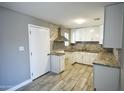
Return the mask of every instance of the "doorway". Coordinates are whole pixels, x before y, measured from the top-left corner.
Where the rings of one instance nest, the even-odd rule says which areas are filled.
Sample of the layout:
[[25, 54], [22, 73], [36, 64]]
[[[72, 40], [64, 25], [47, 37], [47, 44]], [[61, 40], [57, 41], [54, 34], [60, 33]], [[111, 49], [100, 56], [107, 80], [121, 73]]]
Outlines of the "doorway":
[[28, 26], [29, 42], [29, 47], [30, 61], [30, 65], [31, 79], [33, 80], [46, 73], [49, 71], [50, 71], [50, 63], [48, 54], [50, 53], [50, 33], [48, 28], [46, 28], [30, 24]]

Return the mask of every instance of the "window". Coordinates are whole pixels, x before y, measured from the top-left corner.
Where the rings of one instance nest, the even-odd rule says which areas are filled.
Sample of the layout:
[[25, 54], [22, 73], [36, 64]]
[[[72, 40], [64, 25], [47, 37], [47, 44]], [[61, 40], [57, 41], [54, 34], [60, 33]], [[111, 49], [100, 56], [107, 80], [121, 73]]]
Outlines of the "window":
[[[68, 33], [64, 33], [65, 38], [69, 39], [69, 34]], [[65, 46], [68, 46], [69, 45], [69, 41], [65, 41]]]

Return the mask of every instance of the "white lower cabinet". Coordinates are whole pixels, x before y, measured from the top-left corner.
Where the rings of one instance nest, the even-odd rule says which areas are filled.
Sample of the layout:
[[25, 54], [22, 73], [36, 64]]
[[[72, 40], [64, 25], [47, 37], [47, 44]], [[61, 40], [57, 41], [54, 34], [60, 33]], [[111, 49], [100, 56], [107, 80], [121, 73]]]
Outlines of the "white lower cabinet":
[[95, 53], [88, 53], [87, 59], [85, 60], [88, 60], [89, 64], [92, 65], [93, 65], [94, 60], [97, 59], [97, 55], [99, 54]]
[[93, 53], [83, 52], [74, 52], [73, 55], [74, 62], [85, 64], [90, 65], [94, 65], [92, 64], [93, 62], [97, 57], [97, 53]]
[[76, 62], [76, 58], [77, 58], [75, 54], [75, 52], [66, 52], [66, 56], [65, 54], [66, 58], [65, 57], [66, 61], [72, 64]]
[[91, 64], [92, 62], [92, 61], [90, 57], [91, 57], [91, 53], [85, 53], [84, 56], [84, 58], [82, 62], [85, 64], [90, 65], [93, 65]]
[[97, 64], [94, 64], [93, 67], [93, 76], [94, 90], [99, 91], [119, 91], [120, 87], [120, 81], [119, 83], [120, 79], [120, 68], [115, 67], [111, 67]]
[[89, 65], [93, 65], [94, 60], [97, 58], [97, 53], [81, 52], [66, 52], [66, 57], [67, 61], [71, 63], [71, 64], [75, 63], [75, 62]]
[[73, 54], [73, 58], [75, 62], [82, 63], [82, 56], [83, 56], [81, 52], [74, 52]]
[[63, 71], [64, 71], [65, 67], [65, 55], [51, 55], [50, 57], [51, 67], [51, 71], [55, 73], [59, 73]]

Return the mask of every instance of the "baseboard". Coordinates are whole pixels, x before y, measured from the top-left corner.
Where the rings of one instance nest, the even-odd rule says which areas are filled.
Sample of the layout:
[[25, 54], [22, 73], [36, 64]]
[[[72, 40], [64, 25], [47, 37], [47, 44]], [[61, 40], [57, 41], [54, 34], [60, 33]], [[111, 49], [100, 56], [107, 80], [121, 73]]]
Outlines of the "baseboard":
[[28, 79], [30, 80], [27, 80], [11, 88], [6, 90], [7, 91], [14, 91], [28, 84], [32, 82], [32, 79]]

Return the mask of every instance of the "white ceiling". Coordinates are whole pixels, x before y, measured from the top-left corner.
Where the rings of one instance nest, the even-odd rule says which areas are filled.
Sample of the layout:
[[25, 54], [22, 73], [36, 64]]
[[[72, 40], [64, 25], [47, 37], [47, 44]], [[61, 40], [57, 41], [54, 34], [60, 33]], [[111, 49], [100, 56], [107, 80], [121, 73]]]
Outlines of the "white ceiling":
[[[96, 25], [103, 24], [104, 10], [104, 6], [108, 5], [109, 4], [114, 4], [111, 2], [94, 2], [90, 3], [92, 2], [87, 3], [85, 2], [80, 2], [74, 3], [76, 2], [70, 3], [72, 2], [66, 3], [68, 2], [62, 3], [63, 2], [58, 3], [54, 2], [44, 2], [30, 3], [22, 3], [24, 2], [19, 3], [1, 2], [0, 5], [4, 7], [6, 7], [19, 12], [32, 16], [37, 17], [37, 18], [45, 20], [56, 24], [63, 25], [66, 27], [72, 28], [83, 27], [91, 26]], [[75, 23], [74, 22], [75, 18], [76, 19], [78, 18], [82, 18], [86, 20], [86, 22], [85, 23], [80, 25]], [[95, 18], [101, 18], [101, 20], [97, 21], [92, 20]]]

